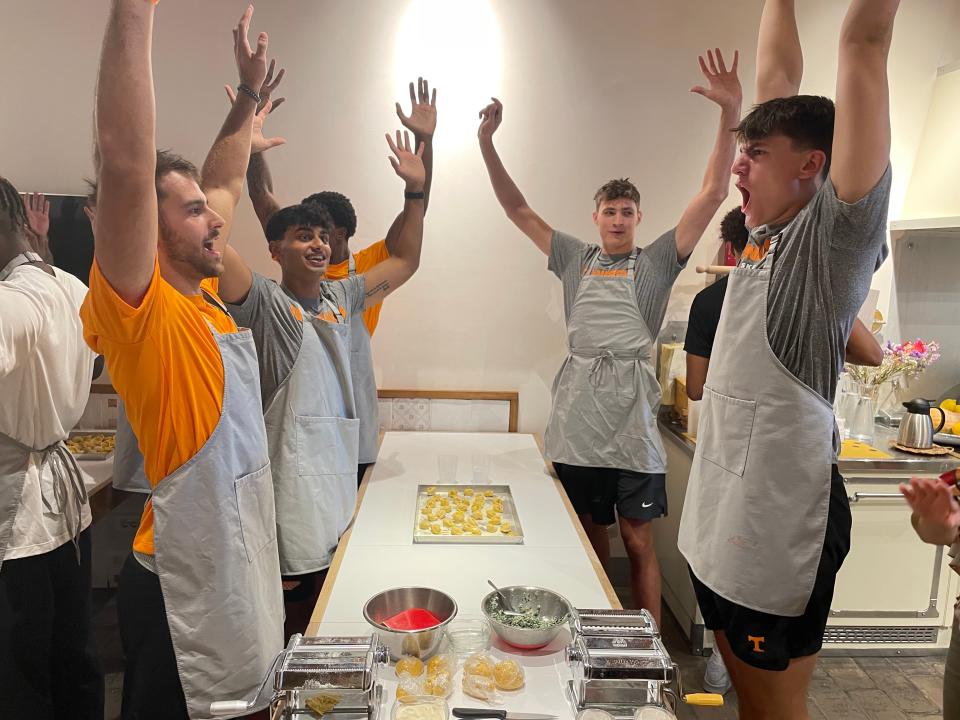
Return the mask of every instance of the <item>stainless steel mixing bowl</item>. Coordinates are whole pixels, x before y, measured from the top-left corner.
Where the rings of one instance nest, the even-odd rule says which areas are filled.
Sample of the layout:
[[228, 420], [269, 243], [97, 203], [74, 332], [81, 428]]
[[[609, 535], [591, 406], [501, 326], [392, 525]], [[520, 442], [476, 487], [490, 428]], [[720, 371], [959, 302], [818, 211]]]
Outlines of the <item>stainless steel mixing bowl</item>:
[[503, 623], [492, 617], [495, 611], [501, 609], [499, 597], [495, 591], [485, 596], [481, 603], [482, 611], [499, 637], [512, 646], [523, 649], [535, 649], [549, 644], [563, 628], [570, 611], [570, 606], [567, 600], [557, 593], [540, 587], [524, 586], [509, 586], [500, 588], [500, 592], [504, 595], [511, 609], [521, 612], [536, 611], [541, 619], [555, 621], [551, 626], [541, 629], [523, 628]]
[[[400, 587], [382, 591], [368, 600], [363, 609], [364, 618], [374, 627], [381, 640], [389, 650], [393, 659], [397, 659], [403, 655], [409, 655], [423, 659], [429, 658], [437, 651], [443, 638], [446, 625], [457, 615], [458, 607], [452, 597], [436, 589], [420, 587]], [[383, 620], [388, 619], [396, 614], [414, 608], [421, 608], [429, 611], [439, 619], [440, 623], [434, 627], [421, 630], [394, 630], [383, 624]]]

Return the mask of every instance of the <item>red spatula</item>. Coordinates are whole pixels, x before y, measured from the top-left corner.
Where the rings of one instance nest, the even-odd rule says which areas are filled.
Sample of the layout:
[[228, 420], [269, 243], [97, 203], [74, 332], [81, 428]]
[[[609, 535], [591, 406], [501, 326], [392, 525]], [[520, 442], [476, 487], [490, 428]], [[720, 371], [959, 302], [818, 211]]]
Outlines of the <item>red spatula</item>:
[[435, 627], [442, 621], [431, 612], [422, 608], [412, 608], [396, 614], [382, 621], [383, 625], [391, 629], [398, 630], [420, 630]]

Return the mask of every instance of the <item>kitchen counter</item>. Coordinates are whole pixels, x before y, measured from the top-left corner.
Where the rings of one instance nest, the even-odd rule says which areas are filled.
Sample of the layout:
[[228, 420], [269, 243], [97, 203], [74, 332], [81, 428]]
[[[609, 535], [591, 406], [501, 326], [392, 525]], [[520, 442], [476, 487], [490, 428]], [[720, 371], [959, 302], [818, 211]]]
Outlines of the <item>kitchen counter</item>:
[[[307, 633], [311, 635], [369, 634], [373, 629], [363, 620], [362, 609], [368, 598], [385, 589], [411, 584], [437, 588], [451, 595], [459, 606], [458, 618], [481, 618], [480, 601], [490, 590], [486, 583], [488, 577], [501, 586], [517, 584], [543, 586], [564, 595], [575, 608], [619, 608], [619, 603], [560, 485], [549, 473], [534, 436], [521, 434], [473, 433], [391, 432], [385, 434], [378, 461], [363, 481], [354, 522], [341, 541]], [[451, 483], [468, 485], [507, 484], [511, 489], [524, 535], [523, 545], [413, 544], [417, 485]], [[563, 652], [570, 635], [565, 627], [556, 640], [544, 649], [524, 652], [507, 647], [494, 637], [493, 654], [517, 659], [524, 667], [527, 685], [521, 692], [505, 694], [504, 704], [511, 711], [553, 713], [563, 720], [575, 717], [564, 693], [570, 674]], [[388, 713], [395, 699], [396, 680], [392, 668], [382, 671], [385, 694], [384, 710]], [[462, 694], [458, 672], [450, 705], [475, 707], [484, 704]], [[474, 465], [483, 468], [475, 482]]]
[[[885, 451], [893, 457], [886, 459], [861, 459], [841, 458], [838, 463], [841, 475], [856, 474], [869, 471], [922, 474], [933, 474], [938, 475], [957, 466], [960, 462], [957, 458], [948, 455], [935, 457], [911, 454], [890, 447], [890, 442], [895, 441], [898, 433], [890, 428], [877, 424], [875, 428], [874, 440], [871, 444], [876, 448]], [[671, 435], [675, 440], [688, 449], [692, 458], [695, 448], [695, 440], [689, 436], [678, 422], [661, 413], [658, 422], [661, 432]]]
[[[844, 478], [852, 516], [851, 549], [838, 576], [824, 643], [824, 653], [900, 655], [942, 653], [949, 644], [954, 600], [960, 590], [960, 577], [949, 568], [945, 548], [923, 544], [911, 528], [909, 509], [897, 486], [915, 476], [934, 477], [960, 464], [957, 458], [910, 455], [888, 447], [888, 441], [896, 437], [892, 430], [878, 425], [873, 446], [890, 453], [891, 459], [841, 459], [838, 466]], [[712, 636], [704, 627], [688, 573], [686, 561], [677, 548], [677, 536], [696, 443], [678, 425], [662, 415], [658, 423], [668, 458], [667, 491], [670, 516], [654, 522], [654, 536], [661, 568], [664, 600], [688, 635], [694, 653], [712, 646]]]

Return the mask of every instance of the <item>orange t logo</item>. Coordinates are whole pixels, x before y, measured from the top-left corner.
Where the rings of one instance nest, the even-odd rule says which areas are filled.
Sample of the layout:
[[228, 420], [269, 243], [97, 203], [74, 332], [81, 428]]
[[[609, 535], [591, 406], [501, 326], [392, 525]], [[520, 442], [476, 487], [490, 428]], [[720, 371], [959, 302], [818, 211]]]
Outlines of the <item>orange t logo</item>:
[[762, 648], [762, 644], [765, 643], [765, 637], [757, 637], [748, 635], [747, 638], [748, 642], [752, 642], [753, 646], [753, 652], [758, 654], [762, 654], [766, 651]]

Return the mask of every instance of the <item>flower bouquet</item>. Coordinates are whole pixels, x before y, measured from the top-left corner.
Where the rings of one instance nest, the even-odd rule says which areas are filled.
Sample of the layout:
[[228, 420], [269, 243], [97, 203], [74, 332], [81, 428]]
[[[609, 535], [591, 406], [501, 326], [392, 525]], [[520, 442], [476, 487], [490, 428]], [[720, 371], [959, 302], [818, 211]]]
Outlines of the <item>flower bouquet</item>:
[[846, 364], [845, 368], [851, 379], [860, 384], [878, 386], [884, 383], [895, 381], [903, 385], [915, 378], [940, 358], [940, 344], [935, 341], [926, 342], [918, 339], [897, 344], [888, 341], [883, 349], [883, 359], [879, 367], [869, 367]]

